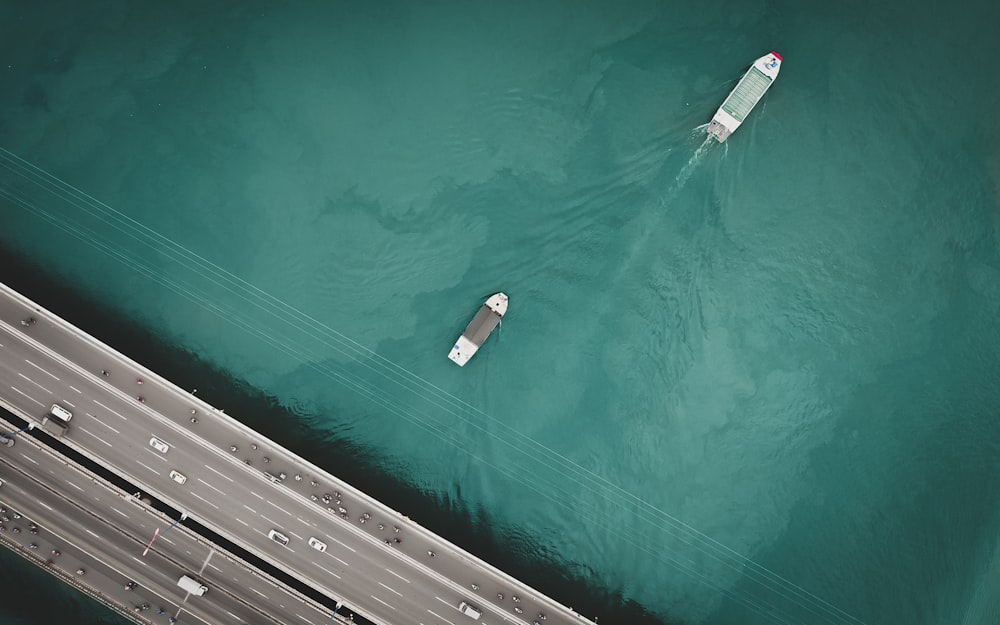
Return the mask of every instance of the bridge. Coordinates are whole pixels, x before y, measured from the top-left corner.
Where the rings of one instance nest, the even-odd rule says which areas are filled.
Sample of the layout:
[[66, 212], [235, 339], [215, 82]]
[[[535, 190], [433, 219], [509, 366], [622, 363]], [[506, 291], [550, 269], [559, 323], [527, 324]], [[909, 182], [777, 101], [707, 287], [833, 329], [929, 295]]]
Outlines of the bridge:
[[[54, 557], [48, 567], [69, 582], [135, 619], [153, 622], [166, 617], [153, 609], [168, 606], [177, 622], [236, 623], [329, 623], [335, 616], [327, 606], [333, 604], [341, 617], [355, 614], [379, 624], [496, 625], [562, 625], [590, 623], [585, 617], [522, 583], [263, 436], [0, 283], [0, 405], [33, 427], [44, 427], [76, 453], [137, 488], [140, 496], [118, 492], [108, 481], [86, 476], [86, 470], [35, 440], [0, 452], [0, 501], [23, 508], [54, 542], [73, 544], [74, 562], [96, 574], [78, 575]], [[192, 527], [198, 524], [327, 599], [319, 602], [198, 534]], [[133, 613], [128, 605], [137, 591], [124, 589], [123, 581], [132, 580], [157, 597], [147, 601], [152, 609]], [[186, 596], [175, 582], [186, 571], [211, 589], [203, 596]], [[73, 414], [65, 428], [52, 426], [50, 410], [54, 403]], [[3, 542], [25, 554], [25, 541], [36, 535], [3, 533]], [[469, 616], [458, 609], [462, 601], [477, 607], [482, 617]], [[154, 500], [173, 512], [168, 514], [149, 505]], [[170, 524], [183, 515], [196, 523]], [[140, 543], [154, 538], [149, 554]]]

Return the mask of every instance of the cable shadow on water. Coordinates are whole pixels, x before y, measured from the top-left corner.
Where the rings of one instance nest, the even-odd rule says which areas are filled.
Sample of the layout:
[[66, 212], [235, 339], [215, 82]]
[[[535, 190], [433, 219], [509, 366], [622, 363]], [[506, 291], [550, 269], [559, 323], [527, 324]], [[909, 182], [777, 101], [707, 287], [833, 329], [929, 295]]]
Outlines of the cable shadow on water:
[[[830, 623], [861, 623], [858, 619], [806, 589], [698, 530], [654, 503], [583, 466], [558, 449], [554, 449], [361, 344], [286, 301], [281, 300], [195, 252], [0, 147], [0, 166], [97, 222], [96, 229], [71, 220], [66, 210], [53, 211], [16, 189], [0, 184], [0, 196], [126, 266], [199, 308], [208, 311], [283, 354], [360, 395], [393, 416], [433, 436], [504, 477], [520, 484], [568, 514], [575, 514], [656, 560], [668, 565], [778, 624], [797, 621], [776, 605], [775, 600], [792, 604]], [[663, 552], [648, 544], [641, 527], [620, 528], [600, 507], [581, 512], [574, 501], [563, 496], [567, 482], [596, 499], [634, 506], [635, 521], [675, 539], [697, 553], [691, 555]], [[658, 209], [673, 202], [706, 157], [710, 138], [705, 139], [670, 183], [665, 194], [655, 202]], [[720, 584], [695, 563], [706, 558], [738, 574], [767, 593], [768, 597]], [[503, 464], [483, 456], [477, 437], [489, 437], [505, 457]], [[108, 237], [116, 232], [139, 244], [136, 253]], [[332, 366], [327, 349], [345, 356], [346, 366]], [[655, 228], [645, 228], [642, 237], [647, 240]], [[662, 211], [654, 210], [654, 221]]]

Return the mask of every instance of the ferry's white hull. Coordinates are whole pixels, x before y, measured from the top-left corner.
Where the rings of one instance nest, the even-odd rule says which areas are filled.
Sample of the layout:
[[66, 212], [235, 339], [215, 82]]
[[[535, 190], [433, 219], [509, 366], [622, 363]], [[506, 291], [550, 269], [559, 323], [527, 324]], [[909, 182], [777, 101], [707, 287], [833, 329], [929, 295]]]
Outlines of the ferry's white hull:
[[486, 300], [462, 334], [456, 341], [447, 357], [460, 366], [464, 366], [475, 354], [491, 333], [498, 326], [508, 307], [508, 296], [503, 293], [496, 293]]
[[707, 133], [717, 139], [720, 143], [725, 141], [742, 123], [770, 87], [780, 70], [782, 58], [777, 52], [772, 52], [755, 61], [717, 111], [708, 126]]

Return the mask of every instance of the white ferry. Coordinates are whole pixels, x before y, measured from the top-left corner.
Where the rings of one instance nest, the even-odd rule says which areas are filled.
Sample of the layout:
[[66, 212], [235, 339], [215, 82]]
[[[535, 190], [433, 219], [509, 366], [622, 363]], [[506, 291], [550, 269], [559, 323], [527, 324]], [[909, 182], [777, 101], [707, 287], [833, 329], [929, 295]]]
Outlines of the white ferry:
[[478, 350], [492, 332], [500, 323], [508, 307], [508, 296], [502, 292], [489, 296], [458, 339], [448, 355], [448, 358], [460, 366], [464, 366]]
[[772, 52], [756, 60], [729, 95], [715, 114], [707, 129], [708, 134], [714, 136], [720, 143], [725, 141], [731, 133], [738, 128], [774, 81], [779, 72], [783, 58], [776, 52]]

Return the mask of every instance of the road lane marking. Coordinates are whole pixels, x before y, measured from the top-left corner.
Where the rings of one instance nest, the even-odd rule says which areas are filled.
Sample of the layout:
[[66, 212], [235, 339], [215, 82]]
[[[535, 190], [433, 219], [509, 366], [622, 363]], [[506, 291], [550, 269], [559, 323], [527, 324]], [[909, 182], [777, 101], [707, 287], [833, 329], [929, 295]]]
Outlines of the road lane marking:
[[219, 493], [225, 497], [226, 493], [210, 484], [199, 478], [198, 477], [198, 481]]
[[48, 375], [56, 381], [60, 381], [60, 378], [59, 378], [50, 372], [46, 370], [39, 365], [30, 360], [26, 359], [25, 358], [25, 362], [39, 371]]
[[336, 556], [331, 556], [335, 559], [342, 563], [345, 567], [350, 565], [349, 564], [349, 563]]
[[81, 491], [81, 492], [85, 492], [83, 488], [68, 480], [65, 480], [66, 484]]
[[308, 623], [313, 623], [313, 619], [309, 619], [299, 614], [296, 614], [298, 617], [299, 618]]
[[342, 579], [340, 578], [342, 577], [318, 563], [314, 561], [313, 560], [313, 564], [327, 573], [337, 578], [338, 579]]
[[250, 491], [250, 494], [254, 496], [263, 501], [267, 499], [266, 498], [252, 491]]
[[115, 433], [120, 435], [120, 431], [116, 429], [104, 422], [96, 415], [85, 412], [86, 416], [94, 418], [99, 424], [103, 425]]
[[227, 610], [227, 614], [229, 614], [234, 619], [238, 621], [242, 621], [243, 619], [232, 613]]
[[11, 389], [41, 407], [46, 407], [46, 404], [40, 402], [29, 395], [25, 393], [15, 386], [11, 386]]
[[85, 428], [76, 427], [73, 431], [77, 431], [85, 433], [93, 437], [99, 441], [110, 447], [113, 447], [112, 443], [109, 442], [103, 438], [98, 436], [92, 432]]
[[331, 536], [330, 539], [339, 544], [350, 551], [356, 553], [356, 549], [355, 549]]
[[37, 465], [39, 464], [37, 461], [21, 453], [21, 457]]
[[400, 579], [406, 583], [412, 583], [407, 579], [403, 577], [399, 574], [392, 570], [387, 568], [386, 571]]
[[265, 501], [267, 503], [276, 509], [281, 511], [290, 516], [291, 516], [291, 513], [269, 500]]
[[95, 399], [94, 403], [108, 411], [124, 420], [129, 420], [125, 416], [105, 405]]
[[262, 597], [267, 598], [267, 596], [263, 593], [256, 589], [252, 587], [248, 587], [249, 589], [250, 590], [256, 593]]
[[394, 589], [388, 586], [381, 582], [379, 582], [379, 585], [401, 597], [402, 597], [402, 594]]
[[18, 376], [22, 378], [26, 381], [36, 386], [40, 389], [50, 394], [50, 395], [55, 394], [51, 390], [34, 381], [23, 374], [19, 373], [18, 372]]
[[215, 473], [221, 477], [230, 481], [230, 482], [234, 482], [235, 481], [231, 478], [225, 475], [219, 471], [208, 465], [204, 465], [206, 469], [207, 469]]
[[439, 619], [450, 625], [454, 625], [455, 624], [451, 621], [436, 613], [429, 609], [427, 611], [434, 616]]
[[127, 514], [121, 511], [116, 508], [112, 507], [111, 509], [115, 512], [119, 514], [125, 518], [130, 518]]
[[204, 570], [209, 564], [211, 558], [215, 551], [210, 550], [207, 555], [198, 573], [199, 576], [203, 576]]
[[197, 494], [193, 492], [190, 494], [195, 497], [207, 503], [217, 509], [220, 507], [211, 502], [201, 497]]
[[70, 384], [69, 388], [77, 392], [77, 393], [82, 395], [83, 393], [81, 390], [71, 385]]
[[384, 601], [373, 595], [369, 595], [371, 598], [394, 610], [395, 612], [396, 608], [395, 607], [390, 604], [389, 604]]
[[145, 468], [158, 475], [162, 474], [158, 471], [140, 461], [137, 460], [136, 462]]
[[249, 524], [238, 518], [235, 518], [236, 521], [240, 523], [249, 528], [250, 527]]
[[254, 514], [258, 514], [259, 513], [255, 510], [244, 504], [243, 507], [250, 511]]
[[166, 454], [162, 452], [159, 452], [149, 447], [145, 449], [154, 456], [160, 459], [165, 462], [169, 462], [170, 461], [166, 458]]
[[305, 520], [300, 517], [296, 517], [296, 519], [303, 523], [305, 525], [311, 528], [315, 528], [318, 527], [317, 524], [310, 522]]
[[92, 531], [88, 529], [84, 530], [96, 538], [100, 539], [101, 538], [99, 535]]
[[50, 510], [51, 511], [53, 511], [53, 508], [52, 508], [43, 502], [41, 501], [37, 501], [38, 504]]

